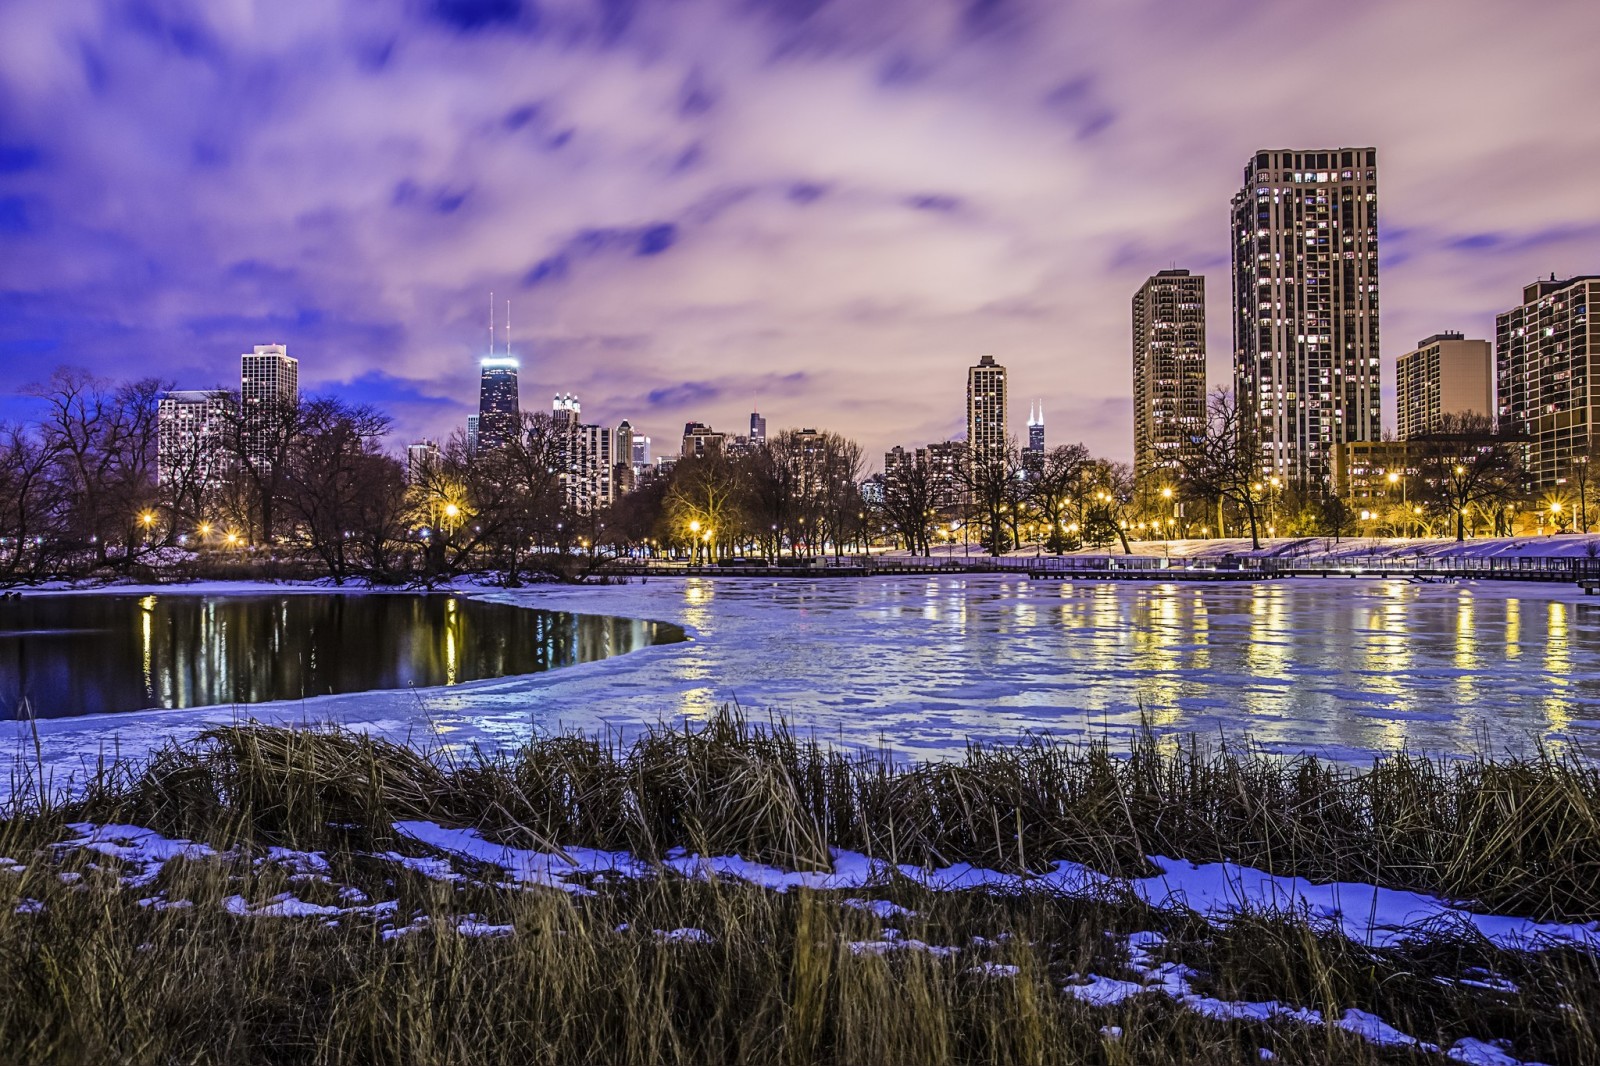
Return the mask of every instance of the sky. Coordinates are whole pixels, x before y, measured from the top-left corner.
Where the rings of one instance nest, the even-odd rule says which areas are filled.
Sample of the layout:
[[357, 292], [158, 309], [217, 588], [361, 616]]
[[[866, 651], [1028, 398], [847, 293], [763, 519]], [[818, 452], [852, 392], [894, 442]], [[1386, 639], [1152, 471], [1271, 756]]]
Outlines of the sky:
[[1393, 359], [1423, 337], [1450, 328], [1483, 338], [1534, 277], [1600, 272], [1600, 67], [1592, 53], [1600, 12], [1593, 0], [1386, 2], [1058, 0], [111, 0], [7, 0], [0, 4], [0, 420], [28, 415], [27, 386], [70, 364], [116, 379], [156, 376], [190, 389], [237, 383], [238, 353], [278, 341], [300, 360], [301, 387], [378, 405], [395, 417], [395, 440], [446, 436], [475, 409], [477, 359], [489, 352], [489, 303], [511, 301], [510, 351], [520, 358], [524, 409], [547, 409], [555, 392], [577, 393], [587, 422], [632, 424], [671, 450], [688, 419], [741, 433], [756, 406], [772, 427], [832, 428], [860, 440], [876, 467], [884, 450], [962, 435], [966, 367], [990, 353], [1010, 369], [1012, 431], [1022, 438], [1030, 401], [1042, 399], [1051, 444], [1082, 440], [1109, 458], [1132, 457], [1129, 297], [1149, 273], [1175, 266], [1206, 274], [1212, 384], [1225, 383], [1230, 351], [1228, 202], [1258, 148], [1378, 147], [1385, 424], [1392, 426]]

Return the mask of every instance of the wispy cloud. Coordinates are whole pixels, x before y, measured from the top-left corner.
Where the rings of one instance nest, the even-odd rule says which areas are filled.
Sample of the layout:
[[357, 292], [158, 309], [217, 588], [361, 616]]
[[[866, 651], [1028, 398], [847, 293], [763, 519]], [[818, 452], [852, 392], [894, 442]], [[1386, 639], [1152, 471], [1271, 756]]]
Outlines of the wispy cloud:
[[1220, 380], [1229, 354], [1227, 205], [1247, 156], [1264, 145], [1374, 144], [1380, 148], [1385, 355], [1444, 327], [1484, 334], [1534, 275], [1600, 270], [1600, 210], [1590, 178], [1600, 160], [1585, 108], [1600, 92], [1600, 70], [1588, 52], [1600, 12], [1583, 0], [1551, 0], [1534, 17], [1491, 0], [1452, 4], [1356, 0], [1309, 32], [1292, 6], [1245, 0], [1216, 4], [1068, 5], [1039, 0], [950, 4], [808, 0], [428, 0], [402, 5], [266, 0], [67, 0], [0, 8], [0, 395], [67, 362], [206, 385], [230, 376], [239, 352], [265, 340], [288, 342], [308, 381], [394, 406], [402, 435], [444, 435], [475, 398], [474, 358], [487, 348], [486, 292], [510, 293], [528, 406], [557, 391], [578, 390], [587, 416], [667, 435], [689, 418], [737, 426], [755, 395], [774, 425], [825, 425], [859, 436], [871, 453], [959, 428], [966, 365], [987, 352], [1011, 366], [1019, 426], [1029, 397], [1045, 397], [1052, 436], [1128, 454], [1127, 298], [1147, 273], [1175, 264], [1209, 272], [1212, 364]]

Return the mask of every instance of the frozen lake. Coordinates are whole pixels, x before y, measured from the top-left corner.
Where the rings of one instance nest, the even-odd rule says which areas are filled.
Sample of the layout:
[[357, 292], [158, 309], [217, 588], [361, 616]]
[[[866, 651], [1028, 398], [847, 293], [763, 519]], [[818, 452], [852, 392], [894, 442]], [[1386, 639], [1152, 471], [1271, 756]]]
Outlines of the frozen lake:
[[[695, 639], [542, 674], [406, 692], [358, 693], [244, 708], [238, 714], [270, 721], [334, 721], [395, 735], [467, 743], [514, 743], [538, 731], [620, 729], [677, 717], [703, 718], [730, 701], [757, 715], [775, 711], [817, 735], [926, 757], [955, 751], [970, 737], [998, 741], [1032, 729], [1064, 736], [1115, 735], [1137, 727], [1141, 713], [1157, 728], [1358, 760], [1403, 746], [1430, 752], [1525, 749], [1535, 741], [1600, 758], [1600, 603], [1567, 586], [1499, 583], [1420, 585], [1401, 581], [1308, 579], [1257, 584], [1030, 582], [1023, 578], [986, 576], [831, 580], [661, 579], [621, 586], [479, 590], [476, 597], [550, 610], [652, 619], [685, 625]], [[236, 716], [230, 707], [39, 723], [47, 763], [65, 766], [119, 742], [124, 751]]]

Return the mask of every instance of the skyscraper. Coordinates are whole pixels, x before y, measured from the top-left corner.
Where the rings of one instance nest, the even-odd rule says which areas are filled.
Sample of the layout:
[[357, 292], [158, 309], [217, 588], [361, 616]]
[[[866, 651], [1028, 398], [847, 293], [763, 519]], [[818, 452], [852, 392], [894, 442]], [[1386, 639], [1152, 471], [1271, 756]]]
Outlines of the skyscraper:
[[283, 344], [255, 345], [252, 352], [241, 354], [241, 397], [244, 453], [254, 466], [271, 458], [274, 425], [282, 422], [285, 415], [298, 405], [298, 360], [287, 355]]
[[1494, 364], [1490, 343], [1486, 340], [1467, 340], [1460, 332], [1444, 332], [1419, 341], [1415, 350], [1400, 356], [1397, 361], [1397, 436], [1404, 441], [1436, 430], [1445, 416], [1477, 415], [1492, 419], [1495, 413], [1492, 400]]
[[241, 355], [241, 398], [246, 407], [278, 403], [291, 404], [298, 400], [298, 360], [287, 355], [285, 345], [279, 344], [255, 345], [252, 352]]
[[757, 412], [752, 411], [750, 418], [750, 424], [749, 441], [752, 448], [759, 450], [766, 443], [767, 420]]
[[1528, 471], [1533, 487], [1541, 490], [1571, 476], [1574, 463], [1590, 460], [1598, 442], [1591, 431], [1600, 413], [1600, 392], [1596, 378], [1596, 358], [1600, 353], [1600, 274], [1558, 280], [1553, 276], [1524, 287], [1521, 305], [1496, 316], [1496, 348], [1500, 429], [1524, 434], [1528, 439]]
[[199, 493], [220, 473], [225, 462], [224, 439], [226, 405], [224, 396], [216, 392], [199, 390], [178, 390], [164, 393], [158, 400], [157, 480], [162, 487]]
[[467, 451], [469, 455], [476, 455], [478, 451], [480, 442], [480, 415], [469, 415], [466, 420], [466, 439]]
[[616, 429], [613, 461], [613, 496], [620, 496], [632, 491], [635, 485], [633, 460], [634, 448], [634, 433], [630, 421], [624, 418]]
[[636, 475], [642, 474], [650, 468], [652, 462], [651, 455], [651, 437], [635, 433], [632, 438], [632, 450], [631, 459]]
[[478, 440], [479, 449], [488, 451], [503, 447], [514, 439], [520, 429], [521, 420], [518, 375], [519, 362], [511, 356], [490, 356], [481, 359]]
[[1007, 388], [1006, 369], [997, 363], [993, 356], [984, 355], [977, 364], [969, 368], [967, 386], [967, 435], [968, 447], [974, 461], [981, 461], [992, 456], [1003, 454], [1007, 441]]
[[1030, 405], [1030, 412], [1027, 425], [1028, 429], [1028, 439], [1027, 450], [1032, 453], [1042, 454], [1045, 449], [1045, 425], [1042, 410], [1042, 399]]
[[1155, 477], [1169, 479], [1177, 477], [1181, 460], [1191, 454], [1206, 421], [1206, 330], [1204, 277], [1181, 269], [1158, 271], [1135, 292], [1132, 299], [1132, 358], [1134, 409], [1134, 464], [1136, 478], [1142, 481]]
[[1329, 488], [1333, 450], [1344, 442], [1380, 439], [1377, 154], [1371, 147], [1307, 150], [1262, 150], [1245, 166], [1243, 187], [1233, 200], [1234, 391], [1242, 414], [1250, 420], [1260, 441], [1262, 472], [1314, 490]]

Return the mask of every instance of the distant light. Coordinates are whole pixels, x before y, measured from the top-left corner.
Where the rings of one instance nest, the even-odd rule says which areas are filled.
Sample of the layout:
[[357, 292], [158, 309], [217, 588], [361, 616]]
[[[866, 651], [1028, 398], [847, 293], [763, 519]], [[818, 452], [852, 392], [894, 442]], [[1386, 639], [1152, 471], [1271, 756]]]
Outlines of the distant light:
[[519, 367], [519, 362], [515, 357], [492, 356], [490, 357], [484, 357], [481, 361], [482, 368], [510, 368], [515, 369]]

